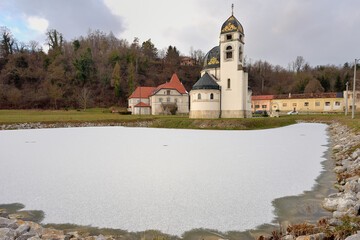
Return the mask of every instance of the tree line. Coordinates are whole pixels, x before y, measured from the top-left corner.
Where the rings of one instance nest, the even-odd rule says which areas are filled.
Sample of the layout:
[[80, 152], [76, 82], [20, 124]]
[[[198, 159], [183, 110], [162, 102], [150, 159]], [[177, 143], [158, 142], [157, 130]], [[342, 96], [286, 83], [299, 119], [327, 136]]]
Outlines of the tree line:
[[[169, 80], [173, 73], [177, 74], [187, 90], [190, 91], [193, 84], [199, 79], [204, 57], [204, 53], [200, 50], [191, 49], [188, 55], [195, 60], [195, 64], [191, 66], [181, 66], [181, 54], [175, 46], [170, 46], [166, 49], [158, 50], [150, 40], [140, 43], [136, 37], [131, 44], [126, 40], [116, 38], [111, 32], [107, 34], [99, 30], [89, 31], [87, 36], [83, 36], [68, 42], [59, 31], [54, 29], [48, 30], [46, 34], [46, 44], [49, 48], [46, 53], [39, 43], [33, 40], [26, 44], [16, 40], [9, 29], [1, 26], [0, 33], [0, 108], [29, 108], [52, 109], [121, 106], [126, 106], [128, 97], [137, 86], [157, 86]], [[265, 61], [246, 60], [246, 68], [249, 73], [249, 85], [252, 89], [254, 95], [263, 94], [269, 94], [319, 92], [342, 91], [345, 87], [344, 83], [350, 80], [352, 66], [346, 62], [343, 66], [324, 66], [310, 67], [302, 57], [297, 57], [295, 61], [286, 69], [280, 66], [274, 66]]]

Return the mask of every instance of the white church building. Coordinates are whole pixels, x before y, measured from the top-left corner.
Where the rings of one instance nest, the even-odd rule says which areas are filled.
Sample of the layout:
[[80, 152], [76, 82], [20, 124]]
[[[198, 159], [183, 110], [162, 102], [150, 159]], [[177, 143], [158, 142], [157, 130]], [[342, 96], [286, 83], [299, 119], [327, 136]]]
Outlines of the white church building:
[[203, 67], [201, 71], [201, 78], [194, 84], [190, 93], [190, 109], [189, 118], [249, 118], [252, 116], [251, 111], [251, 98], [252, 92], [248, 87], [248, 73], [244, 71], [243, 65], [244, 63], [244, 30], [241, 24], [232, 14], [221, 27], [219, 46], [214, 47], [206, 54]]

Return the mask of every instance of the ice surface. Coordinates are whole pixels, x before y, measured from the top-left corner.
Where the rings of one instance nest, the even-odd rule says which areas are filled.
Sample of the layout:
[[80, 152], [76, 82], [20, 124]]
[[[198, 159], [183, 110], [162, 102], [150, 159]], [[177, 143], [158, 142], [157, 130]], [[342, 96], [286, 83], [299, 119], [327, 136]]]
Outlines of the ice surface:
[[24, 203], [27, 209], [44, 211], [46, 215], [43, 223], [68, 223], [125, 229], [133, 232], [148, 229], [158, 229], [168, 233], [179, 234], [187, 230], [203, 227], [224, 231], [249, 229], [261, 224], [271, 222], [273, 217], [271, 201], [276, 198], [288, 195], [296, 195], [311, 189], [322, 168], [320, 163], [327, 144], [326, 124], [297, 124], [291, 126], [267, 130], [245, 131], [220, 131], [109, 127], [0, 131], [0, 203]]

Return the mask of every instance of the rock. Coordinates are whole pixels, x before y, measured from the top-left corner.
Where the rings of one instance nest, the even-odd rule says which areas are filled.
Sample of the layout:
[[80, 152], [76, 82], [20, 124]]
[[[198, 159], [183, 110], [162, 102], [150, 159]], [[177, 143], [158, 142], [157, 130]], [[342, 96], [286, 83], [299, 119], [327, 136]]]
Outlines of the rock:
[[106, 240], [106, 237], [102, 236], [104, 235], [100, 235], [96, 237], [95, 240]]
[[39, 237], [33, 236], [35, 237], [28, 238], [28, 240], [41, 240], [41, 238]]
[[26, 233], [22, 235], [15, 239], [18, 240], [26, 240], [33, 237], [39, 237], [34, 233], [26, 232]]
[[346, 214], [346, 212], [336, 211], [333, 212], [333, 217], [336, 218], [341, 218], [345, 216]]
[[333, 150], [339, 150], [343, 147], [340, 145], [335, 145], [333, 148]]
[[334, 171], [339, 174], [340, 173], [342, 173], [346, 171], [347, 169], [347, 167], [343, 166], [338, 166], [334, 168]]
[[30, 230], [31, 227], [29, 226], [31, 225], [25, 224], [20, 226], [16, 229], [16, 232], [18, 236], [22, 235]]
[[0, 239], [3, 240], [14, 240], [16, 238], [16, 234], [15, 230], [8, 228], [0, 228]]
[[326, 235], [325, 233], [319, 233], [317, 234], [302, 236], [297, 237], [296, 240], [321, 240], [325, 239]]
[[0, 228], [6, 228], [10, 225], [14, 224], [16, 222], [13, 220], [11, 220], [7, 218], [0, 217]]
[[353, 235], [352, 235], [346, 238], [345, 240], [359, 240], [360, 238], [360, 233], [358, 233]]
[[71, 238], [79, 238], [80, 236], [78, 232], [77, 231], [73, 232], [69, 232], [65, 234], [67, 235]]
[[283, 237], [282, 236], [281, 240], [295, 240], [295, 237], [292, 235], [287, 235]]
[[[357, 180], [352, 180], [348, 182], [345, 185], [344, 191], [347, 192], [353, 192], [357, 193], [360, 192], [360, 182], [359, 184]], [[357, 176], [356, 179], [358, 179]]]
[[359, 148], [353, 152], [351, 156], [354, 160], [355, 159], [359, 157], [360, 157], [360, 148]]
[[11, 214], [7, 217], [9, 217], [9, 219], [19, 219], [23, 218], [23, 216], [19, 214]]
[[323, 203], [322, 201], [322, 206], [326, 209], [330, 211], [348, 211], [348, 209], [356, 204], [357, 199], [355, 195], [349, 192], [345, 193], [341, 193], [333, 194], [329, 195], [329, 197], [324, 199]]
[[331, 218], [328, 222], [330, 226], [338, 226], [343, 224], [343, 221], [340, 220], [335, 218]]

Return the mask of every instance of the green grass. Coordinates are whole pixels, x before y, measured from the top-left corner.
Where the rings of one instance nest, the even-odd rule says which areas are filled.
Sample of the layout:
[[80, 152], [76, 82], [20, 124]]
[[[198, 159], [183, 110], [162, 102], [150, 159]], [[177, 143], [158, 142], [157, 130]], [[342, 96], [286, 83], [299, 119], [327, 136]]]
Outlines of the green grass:
[[[140, 121], [151, 120], [159, 118], [168, 117], [170, 116], [149, 116], [127, 115], [123, 115], [116, 113], [112, 113], [107, 109], [96, 108], [94, 109], [89, 109], [85, 111], [71, 110], [67, 111], [63, 110], [0, 110], [0, 124], [10, 124], [14, 123], [35, 122], [48, 123], [59, 122], [117, 122]], [[179, 116], [171, 116], [174, 118], [179, 118]]]
[[285, 126], [296, 123], [297, 120], [308, 121], [317, 121], [326, 122], [337, 121], [348, 126], [356, 131], [360, 132], [360, 113], [356, 114], [355, 119], [351, 119], [351, 114], [345, 117], [344, 114], [330, 114], [281, 116], [280, 118], [272, 118], [268, 117], [264, 118], [236, 119], [189, 119], [188, 116], [165, 116], [161, 115], [153, 116], [123, 115], [116, 113], [111, 113], [109, 109], [101, 108], [95, 108], [84, 111], [74, 110], [0, 110], [0, 124], [9, 124], [31, 122], [49, 123], [66, 122], [72, 123], [87, 122], [125, 122], [152, 121], [151, 127], [164, 128], [208, 129], [216, 129], [237, 130], [244, 129], [248, 130], [257, 129], [265, 129]]

